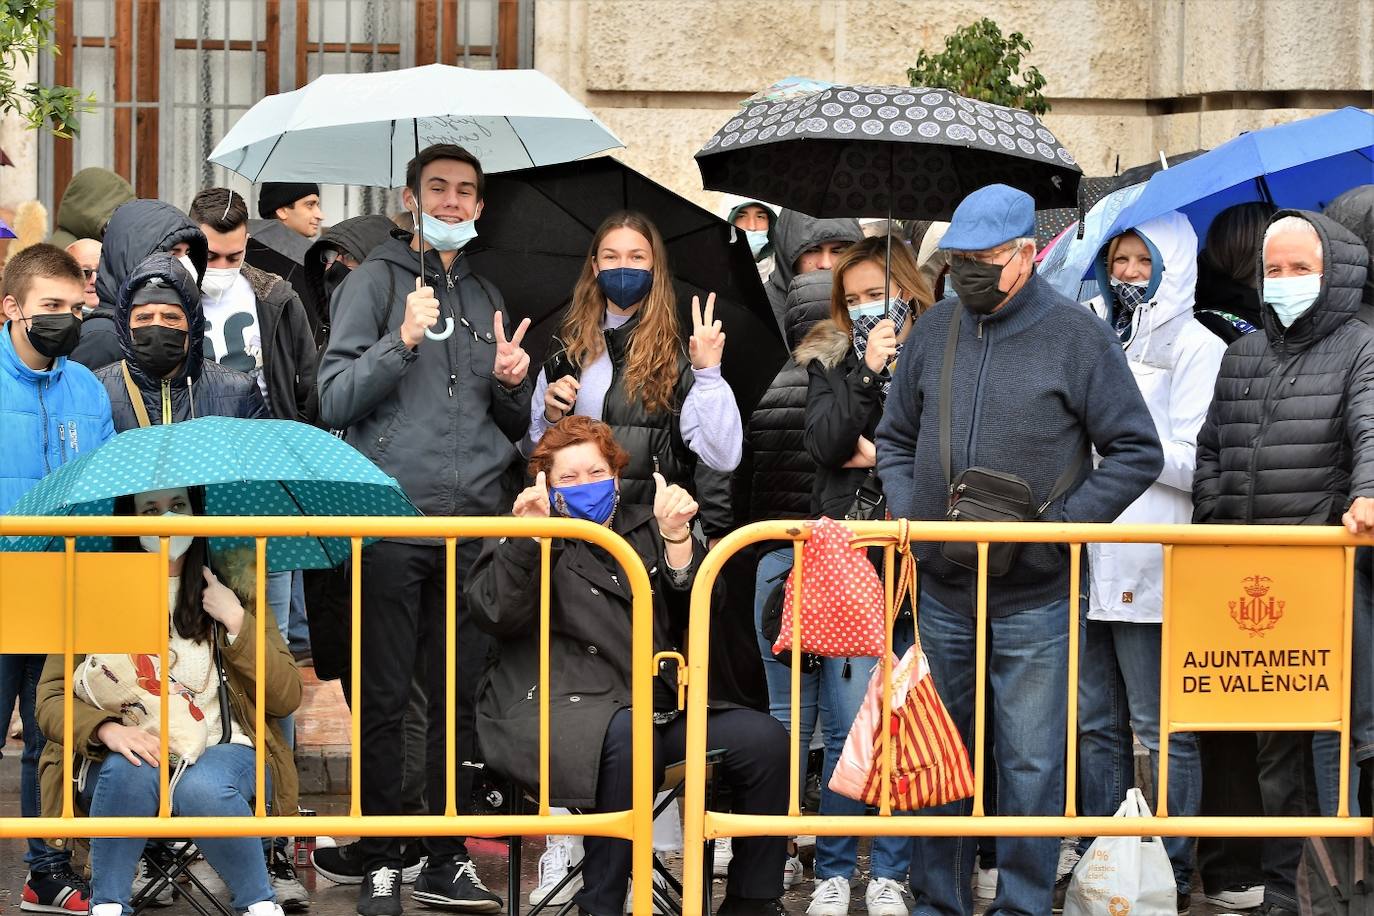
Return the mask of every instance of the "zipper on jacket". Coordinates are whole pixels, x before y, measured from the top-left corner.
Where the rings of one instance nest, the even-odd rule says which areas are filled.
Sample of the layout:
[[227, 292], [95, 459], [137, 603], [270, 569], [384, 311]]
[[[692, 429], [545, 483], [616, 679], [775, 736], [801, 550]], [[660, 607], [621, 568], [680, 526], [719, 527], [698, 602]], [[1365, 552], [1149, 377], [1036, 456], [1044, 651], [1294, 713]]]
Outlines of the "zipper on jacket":
[[161, 424], [166, 425], [172, 423], [172, 410], [170, 388], [170, 383], [163, 379], [160, 384], [162, 407], [162, 413]]
[[45, 473], [50, 473], [52, 469], [49, 454], [50, 445], [49, 418], [44, 397], [44, 392], [48, 386], [48, 380], [44, 379], [38, 387], [38, 396], [43, 429], [43, 457], [45, 469]]
[[[982, 402], [981, 391], [991, 347], [991, 337], [989, 336], [984, 345], [984, 351], [980, 363], [976, 380], [973, 403], [974, 407], [969, 430], [965, 468], [975, 466], [975, 459], [977, 436], [977, 426], [980, 419]], [[983, 324], [980, 320], [977, 324], [977, 338], [983, 340]]]
[[67, 462], [67, 429], [65, 423], [59, 422], [58, 427], [58, 434], [59, 446], [61, 457], [61, 462], [64, 466]]

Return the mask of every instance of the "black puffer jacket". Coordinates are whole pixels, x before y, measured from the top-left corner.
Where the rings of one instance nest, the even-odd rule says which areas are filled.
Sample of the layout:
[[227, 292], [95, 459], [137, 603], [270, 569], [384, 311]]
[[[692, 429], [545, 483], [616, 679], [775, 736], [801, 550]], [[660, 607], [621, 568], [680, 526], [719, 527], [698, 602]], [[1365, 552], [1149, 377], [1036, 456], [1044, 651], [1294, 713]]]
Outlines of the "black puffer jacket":
[[[816, 466], [805, 447], [805, 434], [808, 375], [806, 368], [790, 357], [752, 413], [747, 433], [750, 455], [748, 498], [749, 521], [812, 517], [812, 489]], [[833, 274], [827, 270], [797, 276], [792, 282], [786, 298], [785, 329], [789, 349], [795, 349], [811, 329], [829, 315]]]
[[1264, 333], [1247, 334], [1228, 347], [1218, 378], [1214, 399], [1198, 439], [1194, 495], [1194, 522], [1264, 524], [1329, 524], [1337, 522], [1356, 496], [1374, 497], [1374, 331], [1356, 319], [1368, 256], [1361, 242], [1339, 225], [1316, 213], [1286, 210], [1275, 213], [1274, 220], [1297, 214], [1311, 223], [1321, 237], [1324, 267], [1321, 291], [1313, 306], [1285, 330], [1270, 307], [1263, 307]]
[[795, 352], [796, 361], [807, 368], [809, 383], [806, 406], [805, 447], [816, 466], [811, 505], [811, 516], [844, 517], [853, 503], [858, 488], [870, 474], [870, 469], [842, 467], [853, 454], [861, 436], [873, 441], [882, 412], [882, 386], [885, 376], [871, 371], [858, 357], [850, 336], [832, 320], [826, 320], [812, 329]]
[[[204, 416], [222, 416], [255, 419], [269, 416], [256, 381], [249, 376], [203, 358], [204, 317], [200, 305], [200, 295], [192, 279], [177, 260], [165, 254], [154, 254], [135, 268], [119, 291], [115, 314], [115, 325], [124, 358], [95, 372], [110, 397], [114, 427], [117, 432], [139, 427], [140, 423], [132, 402], [125, 376], [126, 367], [151, 423], [177, 422]], [[133, 349], [129, 320], [133, 293], [153, 277], [165, 278], [177, 289], [187, 316], [189, 329], [189, 349], [183, 368], [171, 378], [157, 379], [139, 363]], [[164, 403], [170, 403], [171, 417], [164, 417]]]
[[164, 201], [138, 198], [119, 206], [110, 218], [104, 234], [97, 278], [97, 292], [100, 305], [83, 323], [80, 341], [71, 358], [94, 371], [117, 361], [123, 356], [115, 319], [119, 291], [134, 270], [149, 256], [158, 252], [167, 252], [182, 241], [189, 245], [189, 257], [197, 269], [196, 285], [204, 274], [208, 261], [208, 244], [202, 230], [183, 213]]
[[858, 220], [850, 218], [821, 220], [790, 210], [783, 210], [771, 235], [776, 259], [773, 273], [764, 287], [776, 318], [785, 336], [787, 299], [792, 283], [796, 276], [796, 262], [803, 253], [826, 242], [856, 243], [864, 238]]

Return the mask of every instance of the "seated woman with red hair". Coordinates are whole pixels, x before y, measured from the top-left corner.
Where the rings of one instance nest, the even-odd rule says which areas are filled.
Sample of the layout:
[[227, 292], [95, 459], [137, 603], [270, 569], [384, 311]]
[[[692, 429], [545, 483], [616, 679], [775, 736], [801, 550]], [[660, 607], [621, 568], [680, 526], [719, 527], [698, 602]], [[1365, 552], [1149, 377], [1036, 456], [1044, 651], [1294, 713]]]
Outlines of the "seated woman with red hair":
[[[553, 541], [550, 571], [550, 803], [590, 811], [619, 811], [631, 808], [631, 590], [618, 564], [604, 550], [577, 539]], [[546, 431], [529, 463], [533, 484], [517, 497], [512, 513], [519, 517], [572, 516], [605, 525], [626, 540], [642, 561], [653, 588], [654, 651], [674, 649], [673, 635], [686, 629], [686, 600], [704, 550], [690, 530], [698, 506], [689, 493], [656, 474], [653, 506], [620, 502], [618, 481], [630, 458], [605, 423], [574, 414]], [[532, 538], [509, 538], [489, 542], [467, 580], [466, 596], [478, 625], [497, 638], [497, 646], [478, 690], [477, 734], [487, 765], [532, 791], [538, 787], [540, 544]], [[753, 814], [786, 813], [788, 748], [785, 730], [773, 717], [751, 709], [712, 709], [708, 719], [708, 746], [724, 751], [721, 769], [736, 811]], [[782, 838], [736, 838], [724, 901], [716, 912], [727, 916], [780, 915], [785, 842]], [[586, 837], [583, 886], [574, 899], [582, 913], [617, 916], [623, 912], [631, 864], [631, 844], [626, 840]], [[665, 764], [684, 757], [686, 724], [676, 707], [676, 671], [660, 670], [655, 680], [655, 781], [661, 783]]]

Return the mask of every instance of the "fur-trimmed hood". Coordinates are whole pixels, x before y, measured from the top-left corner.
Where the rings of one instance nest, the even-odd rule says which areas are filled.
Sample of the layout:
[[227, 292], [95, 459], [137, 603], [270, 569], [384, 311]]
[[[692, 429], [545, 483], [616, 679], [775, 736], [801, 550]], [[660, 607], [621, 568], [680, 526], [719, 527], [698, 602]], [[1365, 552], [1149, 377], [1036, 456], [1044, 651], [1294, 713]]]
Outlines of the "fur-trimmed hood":
[[807, 334], [794, 351], [794, 358], [798, 364], [804, 367], [814, 360], [819, 360], [826, 369], [831, 369], [840, 364], [853, 349], [852, 337], [838, 325], [834, 319], [826, 319], [815, 325]]

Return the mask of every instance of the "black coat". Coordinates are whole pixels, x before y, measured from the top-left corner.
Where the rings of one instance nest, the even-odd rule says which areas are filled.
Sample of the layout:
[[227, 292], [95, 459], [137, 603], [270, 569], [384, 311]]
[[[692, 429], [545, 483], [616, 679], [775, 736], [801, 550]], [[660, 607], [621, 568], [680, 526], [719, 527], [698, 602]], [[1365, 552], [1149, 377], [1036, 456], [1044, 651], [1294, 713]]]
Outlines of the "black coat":
[[[205, 416], [223, 416], [254, 419], [268, 416], [257, 382], [249, 376], [204, 359], [202, 355], [204, 320], [198, 290], [190, 284], [190, 277], [168, 254], [150, 256], [133, 271], [119, 291], [115, 315], [115, 326], [123, 356], [121, 360], [106, 366], [95, 373], [105, 387], [111, 403], [112, 417], [116, 433], [140, 426], [124, 374], [125, 366], [153, 426]], [[130, 302], [134, 288], [153, 275], [171, 278], [182, 300], [189, 327], [189, 350], [183, 368], [170, 379], [155, 378], [140, 365], [134, 352], [129, 324]], [[171, 418], [164, 418], [164, 398], [171, 404]]]
[[1368, 256], [1362, 244], [1341, 226], [1315, 213], [1281, 210], [1273, 219], [1296, 214], [1314, 224], [1321, 238], [1324, 264], [1321, 292], [1311, 309], [1285, 330], [1270, 307], [1262, 309], [1263, 333], [1246, 334], [1228, 348], [1219, 373], [1213, 402], [1199, 435], [1194, 490], [1194, 522], [1262, 524], [1336, 524], [1356, 496], [1374, 497], [1374, 331], [1356, 319]]
[[[858, 358], [850, 336], [831, 319], [814, 327], [794, 354], [797, 362], [807, 367], [809, 383], [806, 408], [805, 447], [816, 464], [811, 506], [812, 515], [843, 519], [854, 502], [857, 489], [870, 475], [870, 469], [842, 467], [854, 454], [860, 436], [874, 441], [876, 427], [882, 415], [882, 383], [887, 375], [873, 372]], [[880, 486], [874, 474], [874, 487]]]
[[[605, 552], [582, 541], [557, 539], [552, 543], [550, 567], [550, 802], [571, 807], [594, 806], [603, 740], [612, 716], [631, 705], [631, 593], [618, 566]], [[483, 761], [530, 792], [538, 790], [540, 545], [530, 538], [490, 540], [466, 579], [465, 599], [477, 625], [496, 638], [496, 648], [477, 689], [476, 726]], [[703, 554], [699, 544], [685, 586], [675, 586], [666, 571], [663, 543], [650, 508], [627, 504], [618, 509], [612, 528], [636, 551], [648, 572], [654, 595], [653, 624], [655, 652], [675, 648], [674, 637], [685, 628], [686, 597]], [[655, 680], [655, 710], [676, 709], [676, 672], [671, 665]]]
[[101, 305], [83, 318], [79, 343], [70, 356], [73, 361], [78, 362], [95, 371], [121, 359], [123, 355], [116, 330], [113, 308]]
[[[750, 521], [812, 517], [812, 492], [816, 465], [807, 451], [804, 438], [808, 385], [806, 367], [789, 358], [759, 402], [749, 420], [748, 434], [749, 456], [743, 472]], [[790, 347], [795, 348], [812, 328], [829, 314], [833, 276], [831, 271], [817, 271], [795, 277], [788, 291], [784, 318], [786, 339]]]
[[304, 306], [290, 283], [278, 276], [245, 264], [240, 271], [254, 292], [263, 351], [261, 372], [265, 375], [268, 406], [273, 417], [313, 424], [318, 414], [318, 393], [316, 379], [318, 357], [313, 335]]

